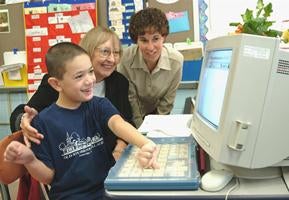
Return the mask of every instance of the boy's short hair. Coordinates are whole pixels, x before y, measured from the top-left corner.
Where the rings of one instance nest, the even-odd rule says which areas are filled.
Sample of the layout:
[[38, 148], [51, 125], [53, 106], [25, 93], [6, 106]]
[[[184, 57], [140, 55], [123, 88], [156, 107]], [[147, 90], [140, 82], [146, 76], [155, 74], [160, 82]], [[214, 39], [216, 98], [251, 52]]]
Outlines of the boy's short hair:
[[84, 54], [88, 55], [86, 51], [78, 45], [73, 43], [67, 42], [61, 42], [51, 47], [46, 54], [45, 58], [46, 58], [45, 62], [47, 67], [48, 74], [52, 77], [59, 78], [57, 79], [62, 79], [65, 72], [65, 67], [68, 61], [70, 61], [76, 57], [77, 56]]
[[159, 32], [162, 36], [167, 36], [169, 32], [169, 24], [167, 19], [165, 13], [160, 10], [161, 9], [153, 8], [149, 7], [139, 11], [133, 15], [132, 16], [130, 20], [129, 30], [129, 34], [132, 40], [136, 43], [137, 43], [138, 36], [143, 35], [144, 35], [148, 28], [151, 30]]

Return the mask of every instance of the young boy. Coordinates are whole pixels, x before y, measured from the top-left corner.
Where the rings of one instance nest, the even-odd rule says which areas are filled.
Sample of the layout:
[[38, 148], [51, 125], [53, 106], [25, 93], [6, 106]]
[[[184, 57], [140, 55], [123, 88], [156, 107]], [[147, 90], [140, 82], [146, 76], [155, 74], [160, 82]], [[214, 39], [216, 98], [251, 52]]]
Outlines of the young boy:
[[59, 92], [59, 96], [56, 102], [41, 112], [32, 120], [32, 125], [44, 135], [44, 138], [40, 145], [32, 144], [32, 151], [24, 145], [18, 142], [13, 142], [8, 146], [4, 155], [6, 160], [24, 165], [32, 176], [43, 183], [51, 185], [49, 196], [52, 199], [102, 199], [104, 190], [103, 183], [110, 168], [108, 156], [103, 140], [103, 129], [107, 126], [119, 137], [140, 148], [138, 158], [142, 167], [157, 167], [156, 160], [156, 145], [151, 141], [142, 135], [132, 126], [121, 118], [118, 112], [106, 98], [93, 97], [93, 85], [95, 81], [93, 68], [89, 57], [85, 51], [77, 45], [65, 42], [57, 44], [50, 48], [46, 55], [46, 64], [50, 77], [48, 81], [54, 89]]

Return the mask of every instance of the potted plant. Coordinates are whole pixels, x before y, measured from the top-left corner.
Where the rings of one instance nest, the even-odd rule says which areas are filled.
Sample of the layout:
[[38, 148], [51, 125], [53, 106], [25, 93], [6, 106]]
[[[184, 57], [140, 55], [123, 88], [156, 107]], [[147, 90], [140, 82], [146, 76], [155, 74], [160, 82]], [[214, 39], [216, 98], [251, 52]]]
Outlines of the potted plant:
[[241, 15], [243, 22], [234, 22], [230, 23], [230, 26], [236, 26], [237, 28], [235, 32], [238, 33], [243, 33], [273, 37], [281, 37], [282, 33], [282, 31], [275, 30], [271, 29], [270, 28], [275, 21], [271, 21], [268, 19], [273, 11], [272, 8], [272, 3], [268, 3], [267, 5], [264, 5], [263, 0], [258, 0], [257, 3], [256, 10], [254, 11], [247, 8], [244, 14], [241, 14]]

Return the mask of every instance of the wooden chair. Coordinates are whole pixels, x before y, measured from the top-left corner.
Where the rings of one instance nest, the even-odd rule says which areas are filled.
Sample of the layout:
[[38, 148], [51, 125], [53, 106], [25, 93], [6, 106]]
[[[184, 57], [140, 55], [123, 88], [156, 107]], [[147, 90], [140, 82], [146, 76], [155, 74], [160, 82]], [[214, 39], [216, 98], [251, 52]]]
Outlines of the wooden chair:
[[2, 200], [11, 200], [8, 186], [6, 184], [0, 183], [0, 189]]

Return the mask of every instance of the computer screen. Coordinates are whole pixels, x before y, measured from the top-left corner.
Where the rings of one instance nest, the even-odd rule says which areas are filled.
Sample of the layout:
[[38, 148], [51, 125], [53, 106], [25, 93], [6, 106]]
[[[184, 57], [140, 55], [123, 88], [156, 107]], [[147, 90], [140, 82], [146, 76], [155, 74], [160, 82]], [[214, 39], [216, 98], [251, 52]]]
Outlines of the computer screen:
[[[202, 83], [199, 95], [198, 113], [212, 125], [216, 128], [219, 126], [219, 122], [224, 95], [228, 76], [229, 69], [229, 65], [231, 60], [232, 53], [232, 49], [225, 49], [223, 50], [215, 50], [208, 52], [207, 57], [207, 63], [204, 70], [203, 82]], [[215, 98], [210, 98], [213, 96]]]
[[285, 160], [289, 155], [289, 121], [289, 53], [279, 49], [280, 40], [276, 38], [267, 37], [245, 34], [234, 35], [219, 37], [208, 41], [206, 47], [201, 72], [195, 108], [191, 126], [194, 137], [199, 144], [212, 158], [218, 162], [226, 165], [252, 169], [265, 168], [273, 166], [287, 165]]

